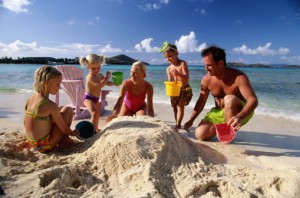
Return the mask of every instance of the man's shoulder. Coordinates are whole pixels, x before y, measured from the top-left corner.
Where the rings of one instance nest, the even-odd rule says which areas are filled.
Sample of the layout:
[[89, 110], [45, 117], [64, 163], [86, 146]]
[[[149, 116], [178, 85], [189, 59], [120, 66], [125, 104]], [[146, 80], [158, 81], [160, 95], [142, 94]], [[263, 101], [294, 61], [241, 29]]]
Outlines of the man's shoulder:
[[242, 71], [236, 68], [226, 67], [227, 71], [232, 72], [230, 73], [237, 74], [244, 75], [246, 74]]
[[202, 78], [201, 82], [207, 84], [210, 82], [211, 82], [212, 78], [213, 77], [207, 74], [205, 74]]

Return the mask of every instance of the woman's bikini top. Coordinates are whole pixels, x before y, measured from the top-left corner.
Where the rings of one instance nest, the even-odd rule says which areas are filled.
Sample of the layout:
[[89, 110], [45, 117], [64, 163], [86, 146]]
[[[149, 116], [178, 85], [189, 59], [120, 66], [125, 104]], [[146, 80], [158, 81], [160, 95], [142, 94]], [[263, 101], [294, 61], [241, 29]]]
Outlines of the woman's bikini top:
[[27, 111], [27, 104], [25, 107], [25, 113], [26, 115], [35, 119], [42, 120], [49, 120], [53, 117], [50, 115], [44, 117], [37, 114], [36, 113], [39, 108], [45, 103], [49, 101], [49, 99], [45, 98], [47, 99], [42, 100], [37, 106], [34, 110], [35, 111], [31, 112]]

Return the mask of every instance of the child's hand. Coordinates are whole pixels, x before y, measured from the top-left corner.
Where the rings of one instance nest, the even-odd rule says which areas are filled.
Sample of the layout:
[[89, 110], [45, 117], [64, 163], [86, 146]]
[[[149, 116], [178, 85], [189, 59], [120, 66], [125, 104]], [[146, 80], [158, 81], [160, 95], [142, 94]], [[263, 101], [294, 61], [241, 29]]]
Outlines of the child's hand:
[[108, 70], [106, 73], [106, 80], [109, 80], [111, 76], [111, 74]]
[[79, 130], [77, 129], [75, 129], [73, 130], [71, 135], [75, 136], [79, 136]]
[[175, 69], [172, 71], [172, 74], [174, 78], [175, 82], [177, 82], [178, 71]]

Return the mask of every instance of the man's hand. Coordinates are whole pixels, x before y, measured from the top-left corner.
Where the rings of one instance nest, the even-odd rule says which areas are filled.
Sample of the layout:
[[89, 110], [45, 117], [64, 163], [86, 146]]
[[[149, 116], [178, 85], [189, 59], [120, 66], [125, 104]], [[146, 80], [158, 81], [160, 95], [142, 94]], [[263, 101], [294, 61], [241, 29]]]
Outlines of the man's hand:
[[184, 124], [184, 130], [187, 130], [185, 131], [190, 132], [189, 129], [193, 124], [193, 122], [194, 121], [190, 120]]
[[227, 123], [227, 124], [232, 126], [233, 127], [235, 131], [237, 131], [241, 128], [242, 124], [242, 119], [240, 117], [234, 116], [232, 117], [231, 117]]

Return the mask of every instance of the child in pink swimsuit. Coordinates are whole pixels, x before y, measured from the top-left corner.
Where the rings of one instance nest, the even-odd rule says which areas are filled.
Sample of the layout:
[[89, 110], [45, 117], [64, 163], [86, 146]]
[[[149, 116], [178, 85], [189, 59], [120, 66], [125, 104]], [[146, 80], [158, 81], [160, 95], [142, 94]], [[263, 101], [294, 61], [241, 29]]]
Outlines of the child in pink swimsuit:
[[[145, 63], [141, 61], [138, 61], [132, 64], [131, 71], [131, 78], [124, 81], [121, 87], [119, 96], [116, 104], [114, 107], [112, 114], [105, 119], [105, 122], [108, 122], [115, 118], [119, 116], [148, 115], [152, 117], [154, 116], [153, 103], [153, 88], [151, 84], [144, 79], [146, 76], [146, 67]], [[147, 104], [145, 100], [147, 96]]]

